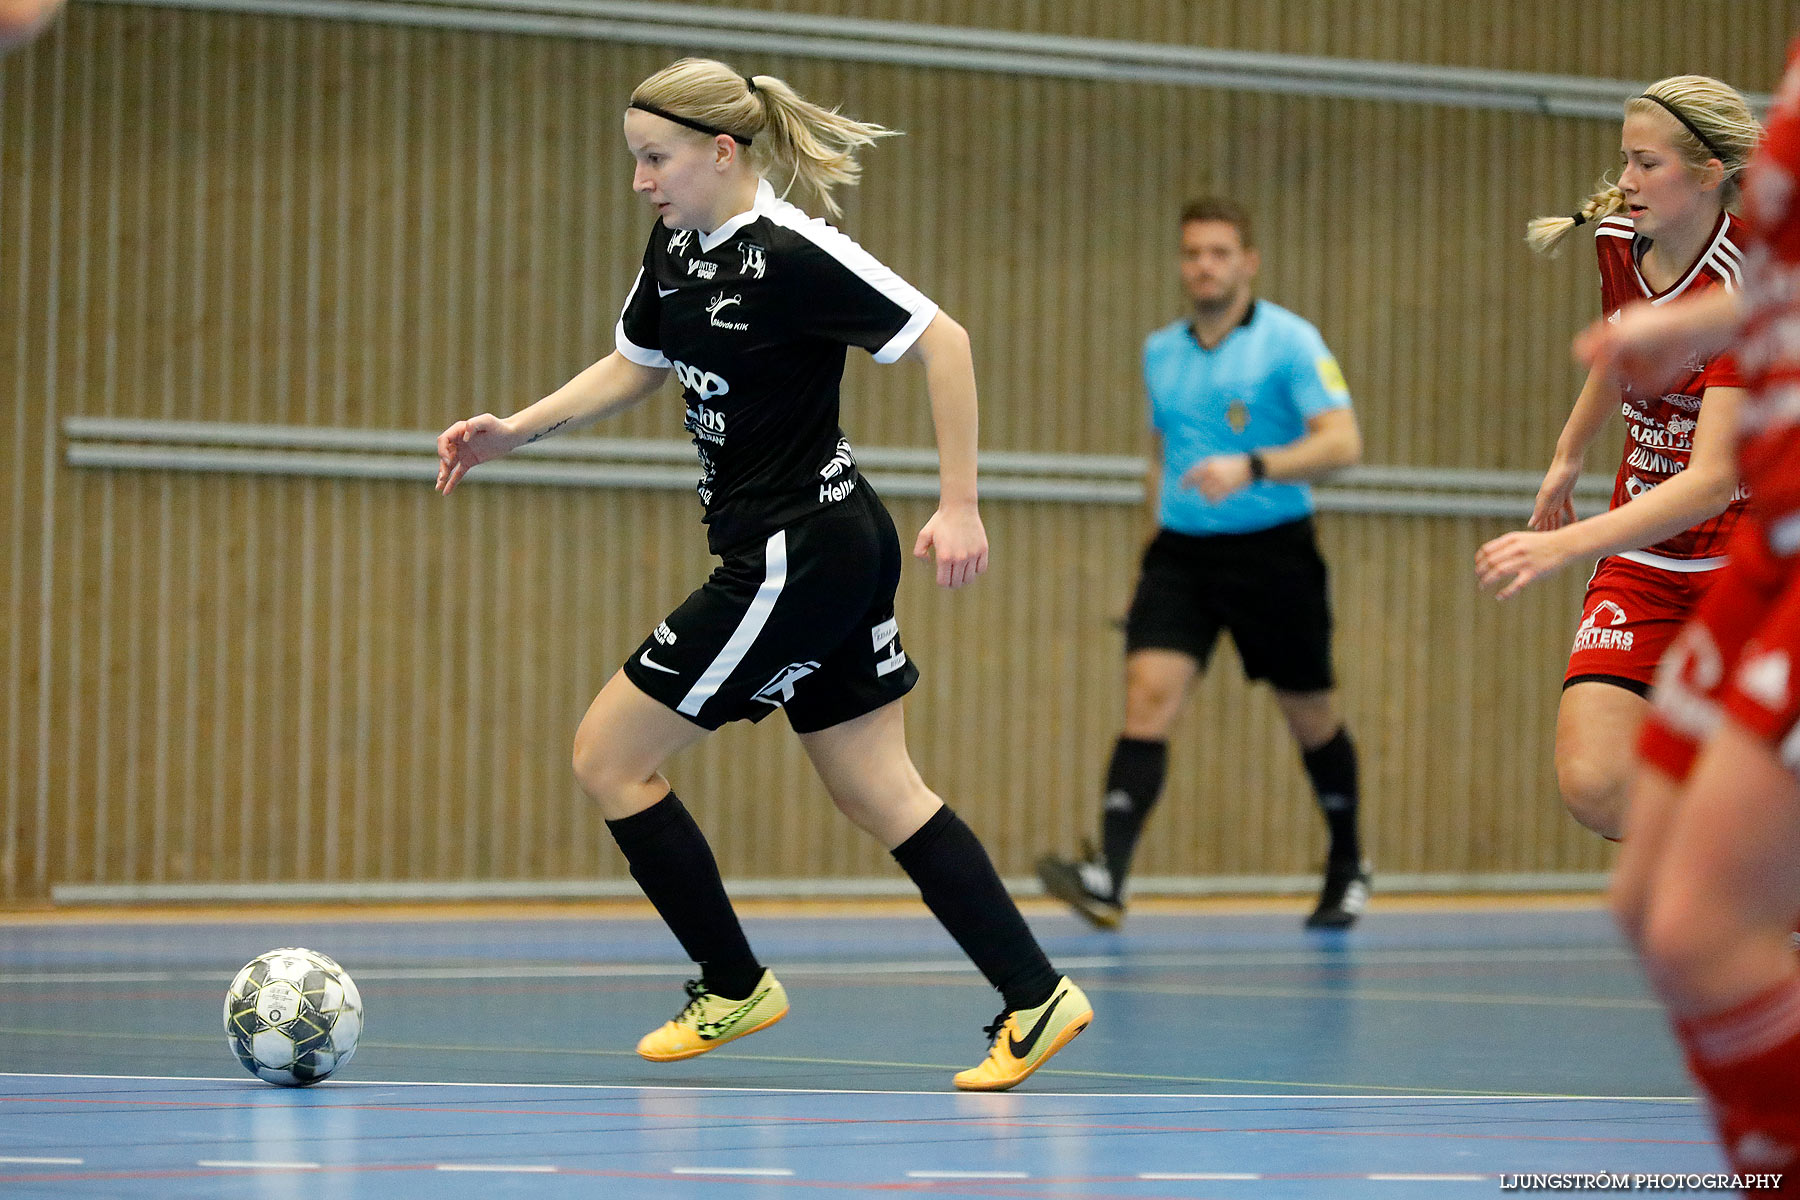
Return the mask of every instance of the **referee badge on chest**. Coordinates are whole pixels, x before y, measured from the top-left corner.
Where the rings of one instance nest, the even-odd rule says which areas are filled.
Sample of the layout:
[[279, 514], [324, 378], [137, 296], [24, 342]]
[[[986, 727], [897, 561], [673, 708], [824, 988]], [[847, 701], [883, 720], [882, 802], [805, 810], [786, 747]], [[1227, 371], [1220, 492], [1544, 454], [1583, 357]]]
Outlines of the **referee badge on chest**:
[[1248, 408], [1244, 401], [1240, 398], [1234, 398], [1229, 404], [1226, 411], [1226, 422], [1234, 434], [1242, 435], [1249, 424], [1250, 416]]

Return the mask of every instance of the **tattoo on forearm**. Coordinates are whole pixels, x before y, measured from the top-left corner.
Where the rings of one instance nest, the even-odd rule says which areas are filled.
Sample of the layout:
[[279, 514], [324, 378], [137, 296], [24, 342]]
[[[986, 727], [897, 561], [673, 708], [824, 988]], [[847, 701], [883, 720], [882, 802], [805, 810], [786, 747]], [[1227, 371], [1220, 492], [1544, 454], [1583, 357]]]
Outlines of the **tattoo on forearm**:
[[573, 418], [563, 418], [528, 438], [525, 444], [530, 444], [549, 436], [570, 422]]

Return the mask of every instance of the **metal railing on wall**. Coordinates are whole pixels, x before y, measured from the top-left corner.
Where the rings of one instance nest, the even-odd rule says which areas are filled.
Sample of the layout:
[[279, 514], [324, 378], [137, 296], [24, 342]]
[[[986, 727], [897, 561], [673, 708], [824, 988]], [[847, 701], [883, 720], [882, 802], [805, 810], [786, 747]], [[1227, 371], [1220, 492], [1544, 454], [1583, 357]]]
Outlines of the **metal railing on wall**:
[[[435, 434], [425, 431], [391, 430], [75, 416], [64, 419], [65, 461], [73, 467], [428, 482], [436, 477]], [[1345, 470], [1314, 490], [1316, 506], [1324, 512], [1422, 516], [1522, 518], [1530, 512], [1541, 476], [1524, 471], [1365, 466]], [[496, 484], [684, 490], [695, 486], [694, 447], [680, 440], [570, 437], [525, 446], [505, 460], [484, 464], [474, 479]], [[1137, 505], [1144, 502], [1145, 459], [1132, 456], [991, 451], [980, 455], [981, 495], [988, 500]], [[859, 464], [883, 493], [897, 498], [937, 496], [936, 450], [917, 447], [872, 447], [857, 450]], [[1612, 482], [1604, 476], [1588, 475], [1576, 487], [1577, 508], [1585, 514], [1604, 507]]]
[[[1307, 96], [1384, 100], [1617, 120], [1624, 99], [1643, 90], [1643, 82], [1509, 71], [1247, 51], [904, 22], [631, 0], [88, 0], [92, 2], [294, 16], [370, 23], [579, 38], [713, 51], [754, 52], [920, 67], [1100, 81], [1160, 84]], [[1766, 110], [1770, 97], [1754, 95], [1751, 104]]]

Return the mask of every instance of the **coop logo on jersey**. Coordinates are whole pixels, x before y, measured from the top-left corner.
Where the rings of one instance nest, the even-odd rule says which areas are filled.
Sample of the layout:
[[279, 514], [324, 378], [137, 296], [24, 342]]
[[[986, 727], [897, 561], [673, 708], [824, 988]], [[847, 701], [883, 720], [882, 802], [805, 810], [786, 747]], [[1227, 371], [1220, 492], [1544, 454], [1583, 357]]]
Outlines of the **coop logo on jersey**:
[[1583, 621], [1578, 629], [1575, 647], [1577, 651], [1593, 649], [1630, 651], [1635, 636], [1631, 630], [1618, 628], [1626, 623], [1629, 617], [1617, 602], [1607, 600], [1601, 602]]
[[755, 694], [754, 699], [775, 707], [781, 707], [793, 699], [797, 682], [817, 670], [822, 666], [817, 660], [789, 664], [784, 667], [761, 689]]
[[[727, 394], [730, 390], [730, 384], [718, 375], [689, 365], [677, 360], [672, 360], [671, 365], [684, 389], [694, 394], [703, 402]], [[723, 433], [722, 416], [717, 431]]]
[[766, 271], [766, 258], [762, 246], [747, 242], [738, 242], [738, 248], [742, 257], [741, 275], [761, 280], [764, 276]]
[[733, 322], [721, 318], [720, 312], [743, 303], [741, 294], [728, 296], [721, 292], [710, 300], [707, 305], [710, 323], [713, 327], [736, 331], [747, 331], [749, 325], [744, 322]]

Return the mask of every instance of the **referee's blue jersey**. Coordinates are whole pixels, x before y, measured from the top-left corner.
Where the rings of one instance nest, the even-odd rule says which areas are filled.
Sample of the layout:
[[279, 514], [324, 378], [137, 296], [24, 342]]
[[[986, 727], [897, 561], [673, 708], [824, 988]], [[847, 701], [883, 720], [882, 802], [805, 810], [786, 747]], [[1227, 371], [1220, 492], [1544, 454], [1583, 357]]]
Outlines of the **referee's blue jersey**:
[[1186, 318], [1151, 333], [1144, 347], [1144, 372], [1152, 426], [1162, 438], [1163, 455], [1158, 521], [1163, 528], [1194, 535], [1252, 532], [1303, 518], [1314, 510], [1310, 486], [1296, 483], [1255, 482], [1217, 503], [1208, 502], [1198, 490], [1181, 486], [1181, 475], [1207, 456], [1264, 450], [1294, 442], [1307, 432], [1307, 420], [1328, 410], [1350, 407], [1351, 398], [1338, 365], [1315, 327], [1299, 316], [1265, 300], [1255, 300], [1244, 321], [1212, 351], [1199, 345]]

